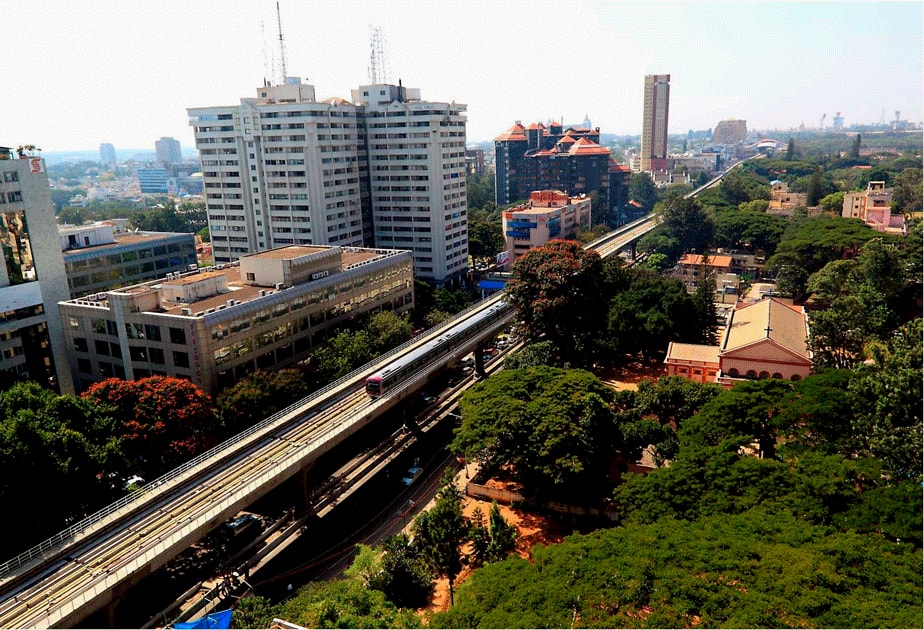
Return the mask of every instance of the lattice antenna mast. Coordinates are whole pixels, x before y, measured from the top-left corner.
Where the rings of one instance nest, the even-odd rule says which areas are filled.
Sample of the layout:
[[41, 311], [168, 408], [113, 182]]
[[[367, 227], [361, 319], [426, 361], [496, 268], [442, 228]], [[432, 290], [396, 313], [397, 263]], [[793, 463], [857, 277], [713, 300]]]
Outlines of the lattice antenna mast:
[[281, 19], [280, 6], [278, 0], [277, 0], [276, 5], [277, 13], [278, 35], [281, 59], [282, 81], [279, 83], [284, 83], [287, 75], [285, 47], [283, 34], [281, 24]]
[[370, 50], [369, 79], [372, 84], [379, 84], [388, 83], [390, 76], [386, 51], [386, 44], [384, 35], [380, 27], [374, 27], [370, 25]]
[[271, 77], [270, 70], [269, 58], [267, 50], [265, 28], [264, 22], [261, 18], [260, 26], [261, 24], [261, 41], [263, 61], [264, 86], [266, 86], [270, 77]]

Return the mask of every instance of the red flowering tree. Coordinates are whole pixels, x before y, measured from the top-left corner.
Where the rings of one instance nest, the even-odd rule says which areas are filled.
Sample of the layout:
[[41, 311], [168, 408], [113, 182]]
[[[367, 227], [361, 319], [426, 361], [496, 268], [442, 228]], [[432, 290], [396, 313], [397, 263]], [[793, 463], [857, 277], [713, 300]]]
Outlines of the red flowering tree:
[[516, 317], [519, 330], [528, 342], [551, 341], [557, 348], [562, 358], [583, 364], [592, 354], [596, 339], [602, 334], [607, 308], [602, 258], [596, 252], [584, 250], [576, 241], [553, 240], [542, 247], [531, 250], [513, 264], [512, 279], [507, 286], [508, 299], [517, 311]]
[[121, 445], [123, 454], [150, 477], [157, 476], [216, 444], [218, 440], [216, 416], [209, 396], [188, 380], [159, 376], [153, 376], [135, 381], [126, 381], [113, 378], [93, 385], [83, 395], [111, 408], [122, 423]]

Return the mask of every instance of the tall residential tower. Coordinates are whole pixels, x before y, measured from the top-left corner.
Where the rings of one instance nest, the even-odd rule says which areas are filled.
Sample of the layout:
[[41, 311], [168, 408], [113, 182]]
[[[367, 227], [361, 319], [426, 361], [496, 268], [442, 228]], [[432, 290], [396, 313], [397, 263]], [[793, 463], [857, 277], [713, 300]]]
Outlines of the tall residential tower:
[[289, 245], [334, 245], [408, 249], [413, 252], [415, 276], [439, 284], [461, 277], [467, 269], [468, 250], [465, 153], [465, 106], [453, 103], [433, 103], [420, 100], [419, 89], [383, 84], [363, 86], [352, 91], [352, 102], [339, 98], [316, 101], [314, 87], [288, 77], [283, 85], [258, 87], [257, 98], [242, 98], [239, 106], [188, 108], [200, 156], [215, 263], [231, 262], [246, 254]]
[[284, 85], [258, 87], [256, 98], [242, 98], [239, 105], [187, 109], [200, 156], [214, 259], [216, 263], [232, 262], [244, 255], [288, 245], [363, 245], [357, 118], [356, 107], [340, 98], [316, 102], [314, 86], [302, 84], [299, 78], [287, 78]]
[[180, 142], [171, 137], [161, 137], [160, 140], [155, 141], [155, 148], [157, 156], [157, 161], [163, 165], [168, 166], [172, 164], [179, 164], [183, 162], [181, 147]]
[[641, 170], [647, 172], [666, 169], [669, 102], [670, 80], [670, 75], [645, 75], [643, 127], [641, 139]]
[[441, 283], [461, 278], [468, 268], [468, 231], [467, 220], [465, 104], [421, 101], [419, 89], [387, 84], [365, 85], [352, 91], [352, 100], [361, 108], [366, 134], [367, 157], [375, 247], [391, 249], [409, 249], [413, 253], [415, 277]]

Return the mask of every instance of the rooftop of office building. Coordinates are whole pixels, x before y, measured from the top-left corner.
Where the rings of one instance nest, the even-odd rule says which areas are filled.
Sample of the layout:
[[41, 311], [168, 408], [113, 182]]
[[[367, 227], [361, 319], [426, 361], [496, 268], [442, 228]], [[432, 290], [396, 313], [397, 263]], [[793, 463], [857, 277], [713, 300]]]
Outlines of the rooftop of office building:
[[237, 262], [200, 268], [184, 273], [170, 273], [164, 278], [112, 291], [70, 300], [69, 303], [87, 306], [109, 306], [110, 296], [114, 299], [127, 298], [133, 302], [133, 309], [149, 312], [197, 317], [257, 300], [295, 286], [307, 285], [356, 268], [366, 263], [403, 254], [409, 257], [409, 253], [398, 250], [379, 250], [333, 246], [288, 246], [244, 256]]

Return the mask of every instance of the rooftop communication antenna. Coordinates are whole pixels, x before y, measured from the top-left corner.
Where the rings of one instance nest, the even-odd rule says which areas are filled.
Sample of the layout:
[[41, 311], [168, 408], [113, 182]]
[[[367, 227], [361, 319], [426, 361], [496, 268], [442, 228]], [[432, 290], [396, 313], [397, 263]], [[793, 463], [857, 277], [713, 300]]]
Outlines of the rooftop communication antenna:
[[386, 43], [384, 34], [381, 27], [374, 27], [370, 25], [370, 61], [368, 70], [370, 83], [374, 85], [388, 83], [390, 79], [390, 74], [386, 50]]
[[278, 0], [276, 1], [278, 32], [278, 36], [280, 49], [281, 61], [282, 81], [279, 83], [284, 83], [287, 75], [285, 47], [283, 34], [281, 24], [281, 19], [280, 6]]

